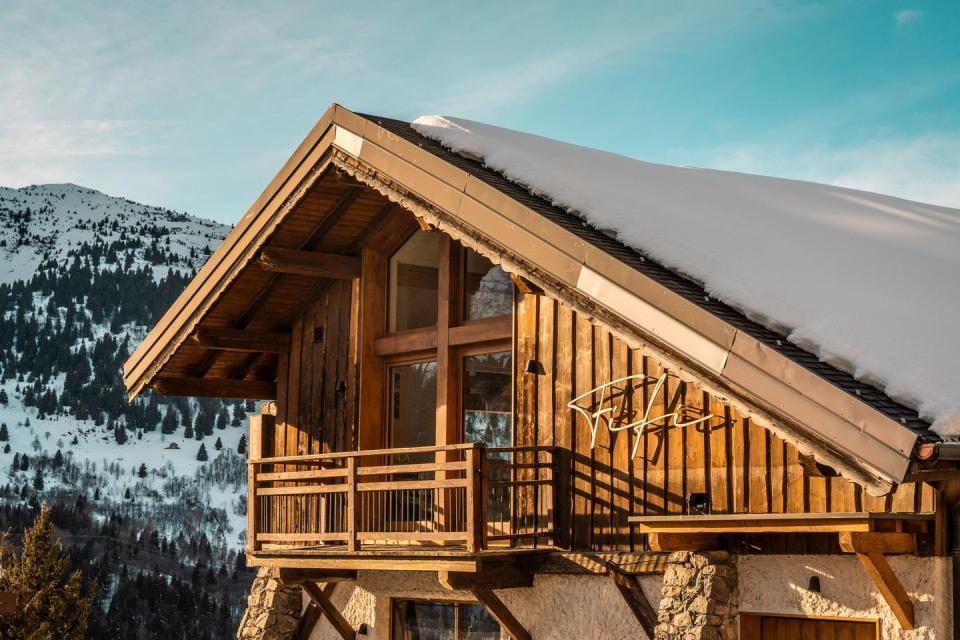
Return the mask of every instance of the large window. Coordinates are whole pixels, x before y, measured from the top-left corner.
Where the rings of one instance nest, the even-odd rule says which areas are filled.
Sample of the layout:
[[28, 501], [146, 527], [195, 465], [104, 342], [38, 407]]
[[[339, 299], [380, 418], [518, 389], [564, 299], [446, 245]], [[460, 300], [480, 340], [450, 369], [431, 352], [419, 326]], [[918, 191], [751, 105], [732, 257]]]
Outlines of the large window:
[[470, 603], [453, 603], [406, 600], [394, 600], [392, 618], [392, 640], [500, 640], [501, 631], [499, 626], [482, 605]]
[[439, 232], [417, 230], [388, 258], [386, 335], [377, 340], [376, 352], [386, 359], [388, 376], [386, 388], [387, 442], [393, 448], [479, 442], [492, 446], [512, 446], [512, 354], [511, 350], [513, 283], [501, 267]]

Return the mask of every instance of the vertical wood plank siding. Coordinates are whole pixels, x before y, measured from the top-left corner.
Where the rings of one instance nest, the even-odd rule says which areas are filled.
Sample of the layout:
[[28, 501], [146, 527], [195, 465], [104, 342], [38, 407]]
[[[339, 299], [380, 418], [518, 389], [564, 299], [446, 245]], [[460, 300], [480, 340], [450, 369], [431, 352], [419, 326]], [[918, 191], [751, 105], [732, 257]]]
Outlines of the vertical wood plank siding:
[[[566, 518], [574, 550], [641, 550], [645, 542], [627, 523], [628, 514], [688, 514], [687, 497], [692, 493], [709, 493], [712, 513], [825, 512], [877, 511], [934, 512], [936, 504], [932, 486], [904, 484], [890, 497], [871, 497], [854, 484], [809, 460], [780, 438], [712, 398], [710, 394], [670, 376], [654, 401], [651, 416], [664, 415], [682, 406], [681, 423], [711, 413], [715, 416], [706, 423], [664, 430], [659, 424], [650, 426], [641, 437], [636, 457], [630, 458], [634, 435], [631, 429], [612, 433], [601, 425], [595, 448], [590, 446], [590, 428], [584, 419], [566, 407], [571, 399], [611, 380], [644, 372], [649, 377], [621, 399], [629, 409], [642, 414], [653, 392], [656, 378], [671, 369], [671, 363], [633, 349], [602, 328], [546, 296], [518, 293], [516, 308], [515, 360], [516, 394], [515, 437], [517, 444], [557, 445], [565, 451], [561, 472], [561, 515]], [[526, 372], [532, 359], [536, 373]]]
[[357, 287], [354, 281], [333, 281], [321, 293], [317, 299], [308, 305], [292, 327], [290, 354], [281, 356], [278, 371], [277, 426], [272, 455], [296, 455], [350, 450], [354, 446], [356, 430], [356, 365]]

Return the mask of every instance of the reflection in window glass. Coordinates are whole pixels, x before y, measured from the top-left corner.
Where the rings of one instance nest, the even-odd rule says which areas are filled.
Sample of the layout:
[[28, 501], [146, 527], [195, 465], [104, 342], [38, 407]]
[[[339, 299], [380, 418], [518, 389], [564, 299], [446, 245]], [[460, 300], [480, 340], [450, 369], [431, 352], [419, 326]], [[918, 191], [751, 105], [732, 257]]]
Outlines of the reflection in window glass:
[[482, 605], [467, 603], [443, 603], [402, 600], [393, 600], [392, 640], [500, 640], [501, 631], [499, 626]]
[[[435, 426], [436, 388], [436, 361], [390, 367], [389, 423], [391, 448], [402, 448], [434, 445], [436, 430]], [[410, 454], [394, 456], [394, 463], [402, 463], [414, 461]], [[426, 454], [427, 458], [424, 462], [432, 459], [432, 454]]]
[[390, 332], [434, 326], [437, 322], [439, 257], [439, 234], [422, 231], [418, 231], [389, 259], [389, 319], [388, 328]]
[[512, 367], [511, 351], [496, 352], [465, 357], [463, 363], [463, 396], [464, 442], [480, 442], [492, 447], [512, 447], [512, 408], [511, 403]]
[[465, 262], [464, 307], [464, 319], [469, 320], [476, 320], [491, 317], [506, 315], [512, 313], [513, 285], [508, 275], [501, 267], [493, 265], [488, 259], [467, 248]]

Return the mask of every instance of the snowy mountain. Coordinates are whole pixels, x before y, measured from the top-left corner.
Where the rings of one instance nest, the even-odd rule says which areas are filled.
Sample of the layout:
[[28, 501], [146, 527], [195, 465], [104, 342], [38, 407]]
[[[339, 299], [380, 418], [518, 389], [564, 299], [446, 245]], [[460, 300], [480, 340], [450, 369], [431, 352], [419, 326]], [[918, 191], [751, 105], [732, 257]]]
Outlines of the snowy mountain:
[[[72, 184], [0, 188], [0, 474], [0, 528], [19, 530], [42, 500], [53, 505], [58, 530], [65, 531], [64, 546], [76, 546], [101, 586], [101, 609], [106, 615], [122, 596], [126, 609], [136, 608], [138, 580], [167, 585], [171, 590], [223, 591], [205, 605], [217, 621], [196, 619], [206, 637], [226, 637], [212, 629], [230, 627], [242, 604], [241, 549], [245, 540], [245, 415], [256, 408], [252, 402], [163, 398], [148, 394], [128, 404], [121, 380], [121, 364], [230, 229], [226, 225], [114, 197]], [[148, 617], [130, 612], [126, 629], [142, 633]], [[98, 631], [93, 619], [90, 637], [108, 637], [105, 628]]]

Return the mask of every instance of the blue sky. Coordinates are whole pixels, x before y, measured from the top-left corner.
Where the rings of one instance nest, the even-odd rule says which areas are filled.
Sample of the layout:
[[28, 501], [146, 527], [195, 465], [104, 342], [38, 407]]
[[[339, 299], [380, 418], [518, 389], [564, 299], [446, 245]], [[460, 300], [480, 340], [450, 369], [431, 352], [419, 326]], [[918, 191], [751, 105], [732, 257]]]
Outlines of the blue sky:
[[960, 207], [960, 2], [897, 2], [884, 0], [818, 3], [728, 0], [720, 2], [362, 2], [45, 2], [5, 0], [0, 6], [0, 186], [70, 182], [228, 222], [236, 222], [331, 101], [355, 110], [408, 119], [427, 113], [461, 116], [664, 163], [705, 166], [829, 182]]

